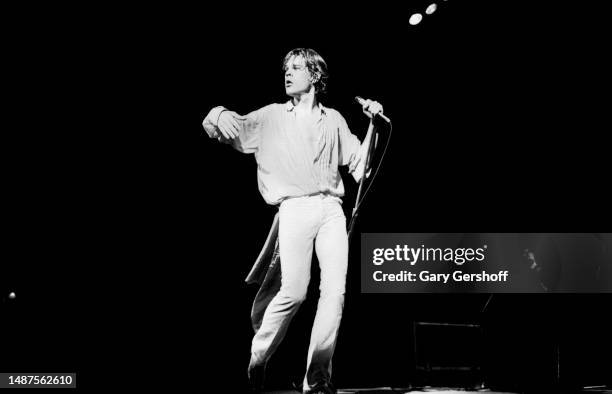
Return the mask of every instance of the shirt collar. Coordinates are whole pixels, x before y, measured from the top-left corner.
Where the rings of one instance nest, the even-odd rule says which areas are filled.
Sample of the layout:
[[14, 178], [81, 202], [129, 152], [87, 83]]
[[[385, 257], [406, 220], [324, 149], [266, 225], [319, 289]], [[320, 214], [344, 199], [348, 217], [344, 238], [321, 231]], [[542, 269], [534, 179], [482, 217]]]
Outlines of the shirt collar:
[[[285, 107], [287, 112], [290, 112], [294, 110], [295, 106], [292, 101], [293, 100], [290, 100], [286, 102]], [[317, 106], [318, 106], [320, 113], [320, 115], [326, 115], [326, 108], [319, 102]]]

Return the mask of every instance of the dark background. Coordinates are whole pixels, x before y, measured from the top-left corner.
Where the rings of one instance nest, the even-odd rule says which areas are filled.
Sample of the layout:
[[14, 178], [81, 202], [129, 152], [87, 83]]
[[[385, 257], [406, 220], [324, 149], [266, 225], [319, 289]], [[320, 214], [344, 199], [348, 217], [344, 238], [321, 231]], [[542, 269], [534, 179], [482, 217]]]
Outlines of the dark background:
[[[342, 112], [354, 133], [362, 138], [368, 122], [352, 98], [356, 95], [380, 101], [393, 122], [393, 136], [382, 169], [362, 209], [356, 232], [603, 232], [610, 230], [607, 159], [609, 63], [603, 59], [607, 29], [600, 12], [584, 6], [447, 1], [415, 27], [407, 24], [410, 13], [423, 12], [427, 3], [328, 6], [320, 4], [224, 4], [200, 8], [155, 6], [128, 9], [111, 5], [90, 9], [54, 6], [5, 12], [8, 61], [5, 148], [6, 206], [5, 256], [1, 268], [3, 345], [1, 371], [77, 372], [80, 387], [175, 384], [204, 392], [226, 387], [244, 389], [251, 336], [249, 313], [255, 290], [243, 281], [261, 247], [275, 211], [258, 194], [254, 159], [201, 136], [201, 121], [213, 106], [223, 105], [242, 114], [285, 99], [280, 61], [292, 47], [316, 48], [330, 67], [329, 93], [323, 103]], [[362, 295], [359, 290], [358, 248], [352, 248], [343, 325], [335, 358], [334, 379], [339, 387], [407, 385], [414, 380], [413, 320], [479, 320], [486, 328], [489, 384], [527, 386], [552, 384], [555, 345], [562, 344], [564, 378], [570, 384], [601, 384], [610, 365], [594, 361], [610, 354], [609, 324], [602, 320], [611, 300], [608, 294], [496, 295], [485, 313], [480, 313], [488, 295]], [[291, 379], [301, 380], [316, 300], [316, 268], [310, 297], [294, 320], [286, 340], [270, 362], [270, 385], [285, 388]], [[350, 212], [357, 188], [346, 178], [345, 212]], [[15, 301], [7, 298], [9, 290], [18, 293]]]

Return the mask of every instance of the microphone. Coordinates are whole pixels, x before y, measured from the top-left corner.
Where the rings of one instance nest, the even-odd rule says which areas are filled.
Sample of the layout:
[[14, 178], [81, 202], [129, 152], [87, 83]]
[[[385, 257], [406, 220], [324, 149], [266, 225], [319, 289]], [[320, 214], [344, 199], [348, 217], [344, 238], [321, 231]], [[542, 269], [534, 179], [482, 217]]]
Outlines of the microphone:
[[[381, 113], [374, 114], [382, 119], [388, 123], [391, 123], [390, 119], [388, 117]], [[359, 96], [356, 96], [355, 99], [357, 102], [358, 103], [363, 106], [365, 105], [365, 100]]]

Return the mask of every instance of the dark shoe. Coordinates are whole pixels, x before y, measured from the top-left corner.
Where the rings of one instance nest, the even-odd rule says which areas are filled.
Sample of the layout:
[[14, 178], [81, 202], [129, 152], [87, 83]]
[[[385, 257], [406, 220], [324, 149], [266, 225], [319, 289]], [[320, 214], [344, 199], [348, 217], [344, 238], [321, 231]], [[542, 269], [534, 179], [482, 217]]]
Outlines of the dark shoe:
[[292, 387], [294, 390], [295, 391], [301, 394], [303, 393], [303, 387], [302, 383], [296, 383], [294, 380], [292, 383]]
[[265, 373], [266, 365], [253, 366], [250, 366], [248, 370], [248, 377], [250, 389], [251, 393], [261, 393], [263, 390], [265, 377]]
[[337, 392], [336, 390], [330, 382], [323, 382], [315, 384], [310, 390], [309, 390], [304, 393], [306, 394], [336, 394]]

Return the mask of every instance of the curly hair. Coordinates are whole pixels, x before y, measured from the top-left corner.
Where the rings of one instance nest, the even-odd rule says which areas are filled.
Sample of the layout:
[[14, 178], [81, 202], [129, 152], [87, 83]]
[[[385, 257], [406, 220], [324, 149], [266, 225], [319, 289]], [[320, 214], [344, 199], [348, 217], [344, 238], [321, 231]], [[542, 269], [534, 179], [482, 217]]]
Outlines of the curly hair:
[[329, 76], [327, 65], [325, 61], [315, 50], [308, 48], [297, 48], [292, 50], [284, 57], [283, 64], [283, 71], [286, 71], [288, 61], [293, 57], [302, 57], [304, 60], [307, 68], [312, 77], [316, 79], [314, 83], [315, 91], [316, 94], [325, 93], [327, 90], [327, 80]]

